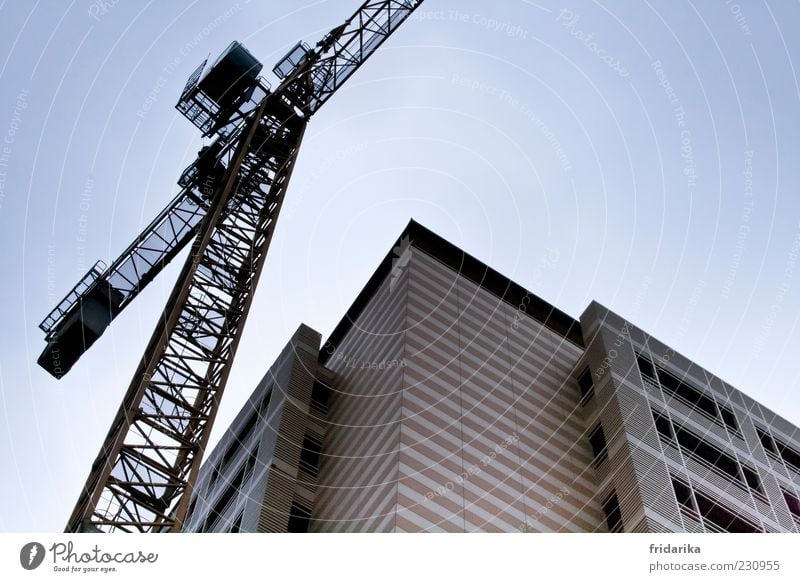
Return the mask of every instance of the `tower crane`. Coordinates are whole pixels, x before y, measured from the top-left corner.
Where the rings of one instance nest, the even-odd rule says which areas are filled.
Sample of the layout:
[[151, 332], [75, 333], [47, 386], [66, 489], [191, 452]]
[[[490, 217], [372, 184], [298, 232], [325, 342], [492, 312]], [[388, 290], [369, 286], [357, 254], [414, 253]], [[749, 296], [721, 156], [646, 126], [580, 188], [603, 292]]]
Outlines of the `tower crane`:
[[306, 126], [313, 115], [421, 4], [423, 0], [365, 1], [350, 18], [324, 36], [313, 48], [300, 41], [273, 67], [280, 84], [273, 90], [260, 75], [263, 66], [240, 42], [233, 42], [210, 67], [206, 59], [191, 75], [175, 107], [211, 141], [179, 178], [180, 192], [109, 267], [99, 261], [40, 324], [48, 344], [37, 362], [57, 379], [63, 376], [109, 325], [190, 241], [190, 251], [68, 522], [66, 532], [179, 532], [186, 518], [190, 497], [279, 215]]

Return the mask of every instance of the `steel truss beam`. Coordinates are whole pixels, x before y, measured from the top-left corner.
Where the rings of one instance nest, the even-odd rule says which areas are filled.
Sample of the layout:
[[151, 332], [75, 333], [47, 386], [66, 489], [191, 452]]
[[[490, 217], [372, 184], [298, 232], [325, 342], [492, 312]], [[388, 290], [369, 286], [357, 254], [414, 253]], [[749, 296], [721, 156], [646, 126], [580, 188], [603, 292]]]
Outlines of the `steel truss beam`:
[[[178, 532], [182, 528], [197, 475], [294, 166], [307, 121], [420, 4], [422, 0], [366, 1], [345, 24], [331, 31], [273, 93], [260, 100], [256, 108], [230, 123], [231, 133], [221, 133], [229, 145], [225, 177], [212, 196], [189, 198], [203, 210], [182, 226], [171, 223], [149, 229], [155, 248], [139, 238], [117, 263], [129, 261], [133, 275], [119, 275], [118, 284], [129, 290], [128, 303], [198, 229], [198, 233], [180, 276], [121, 405], [66, 528], [68, 532]], [[160, 217], [178, 216], [169, 208]]]
[[278, 217], [307, 121], [275, 95], [269, 96], [254, 115], [227, 174], [226, 180], [208, 215], [116, 417], [67, 526], [67, 531], [144, 532], [180, 531], [185, 518], [190, 495], [184, 495], [195, 480], [204, 451]]

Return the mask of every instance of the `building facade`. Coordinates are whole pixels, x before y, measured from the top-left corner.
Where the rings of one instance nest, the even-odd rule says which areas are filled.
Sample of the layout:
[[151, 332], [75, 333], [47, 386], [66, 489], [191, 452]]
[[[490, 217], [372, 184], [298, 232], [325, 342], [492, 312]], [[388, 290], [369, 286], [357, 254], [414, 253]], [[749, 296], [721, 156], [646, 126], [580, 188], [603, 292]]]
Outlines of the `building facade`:
[[302, 325], [202, 467], [186, 531], [313, 532], [631, 532], [800, 531], [800, 430], [596, 302], [577, 321], [412, 221], [325, 344], [318, 333]]

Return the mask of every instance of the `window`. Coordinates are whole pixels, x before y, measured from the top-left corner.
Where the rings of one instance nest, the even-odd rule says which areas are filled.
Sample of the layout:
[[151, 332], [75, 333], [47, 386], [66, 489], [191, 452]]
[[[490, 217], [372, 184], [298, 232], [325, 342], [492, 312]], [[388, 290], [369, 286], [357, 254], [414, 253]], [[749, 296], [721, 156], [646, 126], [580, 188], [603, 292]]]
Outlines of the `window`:
[[652, 409], [650, 410], [654, 418], [656, 428], [659, 436], [669, 441], [674, 441], [675, 439], [671, 421], [664, 415]]
[[267, 409], [271, 400], [272, 391], [272, 387], [270, 387], [264, 397], [259, 407], [259, 414], [263, 417], [266, 415]]
[[656, 375], [655, 368], [651, 361], [640, 354], [637, 354], [637, 362], [640, 372], [642, 376], [651, 380], [655, 382], [657, 379]]
[[745, 465], [741, 466], [738, 460], [709, 443], [683, 427], [676, 425], [674, 428], [677, 441], [682, 451], [689, 456], [705, 463], [721, 474], [729, 477], [736, 483], [746, 486], [755, 493], [763, 496], [763, 490], [757, 472]]
[[207, 516], [201, 529], [202, 532], [208, 532], [214, 525], [225, 511], [233, 500], [238, 494], [244, 481], [245, 475], [245, 467], [242, 468], [228, 485], [225, 491], [218, 499]]
[[696, 498], [699, 511], [707, 528], [713, 531], [719, 531], [733, 533], [760, 533], [761, 529], [714, 501], [700, 492], [696, 492]]
[[250, 475], [256, 466], [259, 447], [260, 446], [256, 445], [251, 452], [245, 464], [244, 469], [245, 475], [244, 479], [246, 480]]
[[780, 458], [787, 464], [788, 468], [800, 473], [800, 454], [786, 444], [771, 435], [768, 430], [756, 427], [756, 431], [759, 438], [766, 451], [776, 457]]
[[748, 466], [743, 464], [742, 468], [746, 483], [750, 489], [757, 493], [761, 494], [763, 497], [764, 493], [761, 484], [760, 479], [756, 471]]
[[300, 464], [303, 469], [313, 476], [317, 476], [318, 474], [322, 448], [322, 443], [320, 438], [310, 433], [305, 436], [300, 456]]
[[295, 501], [290, 510], [288, 528], [288, 533], [307, 533], [309, 529], [311, 513], [311, 511]]
[[723, 421], [727, 429], [732, 433], [739, 435], [741, 434], [736, 418], [732, 410], [730, 410], [724, 407], [720, 406], [720, 413]]
[[581, 395], [581, 405], [583, 405], [591, 399], [594, 393], [594, 388], [592, 376], [590, 371], [587, 367], [580, 375], [577, 380]]
[[672, 486], [678, 503], [681, 509], [688, 512], [695, 517], [697, 516], [697, 510], [691, 488], [688, 484], [673, 476], [671, 476]]
[[783, 496], [787, 504], [789, 510], [796, 522], [800, 523], [800, 499], [796, 496], [786, 490], [782, 489]]
[[187, 514], [186, 522], [189, 523], [188, 522], [193, 516], [199, 497], [200, 496], [196, 495], [192, 498]]
[[797, 472], [800, 472], [800, 453], [792, 449], [787, 445], [776, 439], [775, 439], [780, 457], [789, 465]]
[[608, 457], [607, 446], [603, 429], [601, 424], [598, 424], [589, 436], [589, 440], [591, 445], [594, 457], [593, 465], [597, 466]]
[[756, 431], [760, 441], [765, 450], [770, 453], [777, 456], [778, 452], [777, 448], [773, 439], [770, 435], [765, 432], [757, 427], [756, 426]]
[[742, 476], [740, 475], [738, 461], [707, 442], [698, 437], [688, 430], [680, 426], [676, 426], [675, 431], [678, 443], [684, 451], [690, 455], [700, 459], [737, 481], [742, 482]]
[[319, 380], [315, 380], [313, 384], [311, 398], [311, 407], [324, 415], [328, 414], [329, 406], [329, 402], [330, 388]]
[[713, 399], [705, 395], [695, 388], [668, 372], [658, 367], [657, 372], [658, 378], [663, 389], [672, 395], [678, 397], [686, 402], [693, 408], [703, 412], [713, 418], [719, 418], [719, 413], [716, 404]]
[[602, 508], [606, 518], [606, 522], [609, 532], [615, 533], [623, 530], [623, 523], [619, 503], [616, 494], [612, 493], [602, 504]]
[[262, 411], [269, 402], [271, 391], [266, 394], [265, 399], [258, 408], [253, 410], [245, 423], [239, 431], [233, 438], [223, 456], [213, 469], [209, 482], [209, 488], [214, 486], [221, 474], [223, 474], [228, 465], [249, 439], [254, 429]]
[[241, 531], [243, 520], [243, 510], [234, 522], [230, 529], [229, 533], [240, 533]]

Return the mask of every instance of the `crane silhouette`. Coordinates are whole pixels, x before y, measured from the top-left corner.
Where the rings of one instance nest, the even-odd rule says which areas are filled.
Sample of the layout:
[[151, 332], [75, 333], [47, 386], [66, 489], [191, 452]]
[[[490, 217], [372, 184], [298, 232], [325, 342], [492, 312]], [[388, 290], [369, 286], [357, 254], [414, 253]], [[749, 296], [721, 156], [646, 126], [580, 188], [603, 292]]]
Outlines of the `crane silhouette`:
[[205, 60], [189, 78], [176, 107], [211, 141], [177, 180], [182, 190], [109, 267], [98, 261], [41, 323], [48, 344], [37, 362], [57, 379], [64, 375], [112, 322], [190, 241], [190, 252], [144, 353], [66, 527], [66, 532], [174, 532], [182, 530], [191, 494], [285, 196], [308, 121], [420, 4], [422, 0], [365, 1], [347, 21], [328, 32], [313, 48], [300, 41], [273, 67], [280, 84], [273, 90], [260, 75], [262, 64], [241, 44], [234, 41], [210, 67]]

